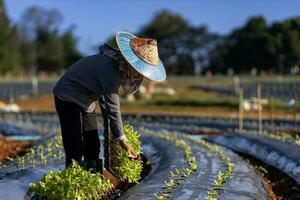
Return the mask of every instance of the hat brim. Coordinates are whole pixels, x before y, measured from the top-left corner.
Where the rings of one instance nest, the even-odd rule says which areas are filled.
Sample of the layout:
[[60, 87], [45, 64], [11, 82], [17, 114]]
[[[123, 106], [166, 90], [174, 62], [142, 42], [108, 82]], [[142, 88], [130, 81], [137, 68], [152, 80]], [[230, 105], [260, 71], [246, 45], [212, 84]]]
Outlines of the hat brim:
[[136, 36], [130, 33], [122, 31], [120, 31], [116, 33], [116, 40], [118, 47], [126, 61], [138, 72], [145, 77], [153, 81], [161, 82], [165, 80], [166, 78], [166, 72], [163, 64], [160, 60], [157, 65], [152, 65], [147, 63], [135, 54], [131, 47], [130, 43], [131, 39], [136, 37]]

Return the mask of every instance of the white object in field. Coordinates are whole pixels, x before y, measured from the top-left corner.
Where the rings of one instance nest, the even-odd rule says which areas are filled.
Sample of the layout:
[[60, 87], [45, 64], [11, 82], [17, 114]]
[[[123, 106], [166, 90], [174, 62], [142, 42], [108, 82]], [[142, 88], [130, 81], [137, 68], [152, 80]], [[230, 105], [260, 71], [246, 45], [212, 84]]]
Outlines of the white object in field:
[[242, 106], [243, 110], [248, 111], [251, 109], [251, 106], [249, 101], [248, 100], [245, 100], [242, 102]]
[[38, 83], [39, 85], [38, 79], [35, 75], [33, 78], [32, 76], [32, 93], [33, 95], [37, 95], [38, 93]]
[[20, 107], [16, 104], [9, 104], [5, 105], [2, 109], [3, 111], [8, 112], [19, 112], [20, 111]]
[[135, 100], [135, 96], [132, 94], [130, 94], [126, 96], [126, 99], [130, 102], [136, 101]]
[[139, 88], [138, 92], [139, 90], [139, 94], [140, 92], [143, 96], [146, 92], [146, 90], [145, 86], [141, 85]]
[[149, 85], [149, 92], [151, 92], [153, 94], [165, 94], [170, 95], [172, 96], [176, 94], [175, 88], [174, 90], [171, 85], [166, 82], [168, 81], [166, 81], [162, 83], [152, 83], [152, 85]]
[[283, 104], [285, 105], [283, 106], [288, 107], [293, 107], [294, 106], [296, 102], [295, 99], [291, 99]]
[[262, 109], [264, 105], [266, 105], [270, 102], [266, 99], [262, 99], [258, 100], [257, 98], [252, 98], [251, 100], [247, 99], [249, 100], [246, 99], [243, 101], [242, 106], [245, 111], [255, 110]]
[[0, 110], [2, 110], [6, 105], [3, 101], [0, 101]]
[[155, 88], [154, 92], [152, 93], [160, 93], [170, 95], [172, 96], [176, 94], [176, 91], [172, 88]]

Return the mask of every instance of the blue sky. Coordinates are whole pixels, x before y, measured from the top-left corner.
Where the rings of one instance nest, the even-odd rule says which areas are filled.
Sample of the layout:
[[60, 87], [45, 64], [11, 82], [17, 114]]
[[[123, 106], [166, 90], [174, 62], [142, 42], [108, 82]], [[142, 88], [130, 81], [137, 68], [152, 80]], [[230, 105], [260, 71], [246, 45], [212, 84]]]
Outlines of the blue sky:
[[18, 21], [25, 9], [31, 6], [36, 5], [48, 8], [55, 8], [61, 12], [64, 18], [62, 29], [72, 25], [76, 25], [75, 33], [79, 40], [78, 48], [85, 54], [93, 53], [92, 46], [102, 43], [104, 41], [118, 30], [127, 30], [133, 32], [137, 31], [140, 27], [148, 22], [154, 15], [158, 11], [162, 9], [168, 9], [180, 14], [193, 25], [207, 25], [210, 31], [225, 34], [231, 31], [232, 29], [242, 25], [249, 17], [257, 15], [262, 15], [270, 22], [284, 19], [296, 16], [300, 16], [300, 0], [209, 0], [205, 1], [201, 0], [84, 0], [6, 0], [5, 2], [9, 17], [14, 21]]

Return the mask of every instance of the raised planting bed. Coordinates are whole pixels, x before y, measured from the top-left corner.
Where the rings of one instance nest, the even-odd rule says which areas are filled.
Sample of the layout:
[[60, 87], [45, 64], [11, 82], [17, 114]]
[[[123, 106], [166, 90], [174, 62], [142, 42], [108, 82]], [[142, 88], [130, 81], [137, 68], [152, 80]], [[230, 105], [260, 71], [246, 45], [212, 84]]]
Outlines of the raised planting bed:
[[39, 83], [36, 91], [34, 91], [33, 86], [31, 81], [19, 81], [11, 82], [13, 81], [8, 81], [6, 82], [1, 82], [0, 85], [0, 91], [1, 91], [0, 95], [0, 99], [2, 100], [9, 101], [10, 98], [18, 99], [19, 98], [26, 98], [36, 94], [34, 93], [36, 92], [40, 93], [39, 94], [51, 92], [54, 86], [55, 86], [55, 82], [53, 81], [40, 81]]
[[[29, 187], [27, 199], [62, 199], [66, 200], [81, 199], [109, 199], [113, 198], [123, 190], [136, 183], [145, 175], [145, 170], [142, 174], [144, 160], [130, 160], [127, 155], [126, 151], [122, 149], [119, 145], [112, 144], [111, 151], [112, 168], [114, 173], [119, 179], [118, 181], [112, 174], [105, 170], [103, 176], [97, 173], [93, 174], [85, 170], [76, 163], [72, 168], [63, 170], [64, 166], [62, 161], [64, 156], [62, 146], [61, 138], [59, 135], [48, 140], [44, 144], [40, 144], [30, 149], [24, 156], [13, 159], [1, 165], [2, 176], [3, 180], [0, 183], [1, 189], [4, 195], [7, 191], [12, 192], [9, 187], [14, 186], [14, 198], [19, 199], [24, 195]], [[139, 139], [139, 135], [130, 125], [126, 125], [124, 129], [129, 143], [138, 154], [142, 151]]]
[[[284, 82], [258, 81], [257, 82], [241, 84], [241, 86], [240, 87], [244, 89], [244, 95], [246, 98], [250, 98], [256, 96], [256, 88], [257, 84], [261, 84], [262, 91], [261, 93], [263, 98], [274, 98], [282, 100], [287, 100], [295, 98], [298, 99], [300, 98], [300, 94], [299, 90], [300, 86], [300, 82], [298, 81]], [[192, 89], [202, 90], [207, 91], [219, 93], [232, 96], [236, 95], [233, 85], [231, 86], [191, 86]]]
[[214, 136], [210, 136], [205, 138], [210, 141], [211, 141], [231, 149], [235, 151], [250, 155], [266, 163], [275, 167], [281, 171], [285, 173], [291, 177], [300, 185], [300, 148], [292, 145], [282, 143], [277, 140], [272, 140], [269, 138], [260, 137], [255, 135], [250, 136], [242, 135], [230, 134], [232, 135]]
[[0, 178], [4, 178], [10, 175], [18, 174], [23, 171], [31, 170], [36, 168], [46, 166], [50, 164], [57, 163], [61, 163], [64, 157], [64, 155], [61, 138], [58, 134], [57, 136], [51, 138], [47, 140], [44, 140], [36, 144], [30, 148], [26, 149], [22, 156], [17, 157], [8, 159], [1, 163], [0, 168]]
[[[160, 115], [147, 115], [125, 114], [123, 117], [125, 123], [129, 123], [135, 127], [141, 135], [143, 151], [151, 163], [151, 169], [148, 175], [138, 184], [126, 190], [121, 194], [120, 199], [231, 199], [268, 199], [268, 193], [264, 186], [264, 182], [262, 176], [258, 175], [254, 169], [238, 155], [227, 149], [204, 141], [198, 138], [205, 136], [205, 131], [200, 132], [202, 136], [190, 135], [193, 131], [202, 130], [212, 130], [221, 134], [224, 132], [229, 132], [237, 127], [237, 119], [230, 119], [215, 117], [170, 116]], [[50, 148], [54, 154], [49, 157], [47, 144], [52, 138], [42, 134], [45, 140], [41, 140], [41, 143], [37, 142], [34, 148], [34, 153], [30, 150], [24, 156], [13, 159], [0, 166], [0, 172], [5, 171], [9, 173], [2, 173], [2, 178], [0, 188], [8, 191], [3, 191], [3, 195], [8, 195], [12, 190], [6, 188], [14, 188], [14, 191], [21, 191], [24, 193], [28, 188], [29, 183], [38, 181], [42, 176], [52, 170], [56, 171], [64, 167], [60, 162], [63, 158], [59, 152], [61, 148]], [[27, 128], [33, 128], [45, 132], [53, 132], [57, 133], [59, 129], [59, 125], [57, 117], [55, 113], [47, 112], [23, 112], [18, 114], [6, 113], [0, 113], [0, 120], [14, 122], [19, 125], [22, 124]], [[247, 130], [243, 135], [257, 137], [272, 141], [274, 136], [266, 134], [258, 135]], [[274, 122], [277, 127], [291, 127], [294, 123], [284, 120], [279, 120]], [[274, 138], [279, 143], [294, 147], [298, 145], [290, 143], [290, 139], [284, 139], [280, 136], [279, 138]], [[254, 120], [246, 120], [245, 127], [255, 131], [257, 124]], [[264, 126], [269, 128], [270, 122], [264, 120]], [[124, 178], [127, 182], [129, 179]], [[14, 198], [18, 194], [14, 194]]]
[[268, 195], [263, 186], [263, 179], [256, 173], [254, 169], [245, 162], [238, 156], [231, 151], [227, 150], [215, 145], [212, 145], [202, 140], [196, 139], [182, 135], [181, 133], [164, 130], [157, 131], [142, 128], [139, 131], [142, 135], [143, 146], [145, 155], [152, 161], [152, 168], [148, 176], [137, 185], [125, 192], [119, 199], [206, 199], [268, 199]]
[[10, 141], [5, 138], [5, 137], [1, 137], [3, 138], [0, 138], [0, 163], [7, 159], [10, 159], [18, 156], [19, 155], [23, 154], [26, 150], [27, 149], [32, 146], [33, 142], [31, 141]]
[[263, 176], [265, 180], [265, 184], [267, 189], [270, 194], [270, 200], [286, 199], [291, 200], [299, 200], [300, 198], [300, 185], [293, 179], [289, 176], [282, 172], [276, 168], [261, 161], [251, 156], [244, 154], [239, 153], [239, 155], [253, 166], [254, 166], [258, 173], [262, 175]]

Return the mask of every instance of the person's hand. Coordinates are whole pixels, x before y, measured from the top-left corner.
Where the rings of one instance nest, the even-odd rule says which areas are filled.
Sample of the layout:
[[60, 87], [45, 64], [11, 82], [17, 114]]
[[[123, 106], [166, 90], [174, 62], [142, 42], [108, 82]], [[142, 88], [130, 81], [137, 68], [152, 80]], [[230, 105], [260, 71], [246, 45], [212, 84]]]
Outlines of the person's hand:
[[125, 141], [127, 140], [122, 140], [119, 142], [122, 148], [126, 151], [127, 151], [128, 155], [130, 159], [134, 160], [138, 158], [137, 154], [133, 151], [132, 147]]

